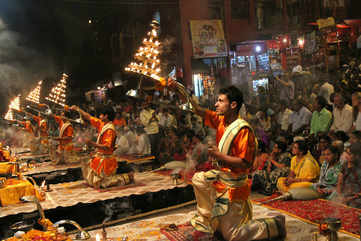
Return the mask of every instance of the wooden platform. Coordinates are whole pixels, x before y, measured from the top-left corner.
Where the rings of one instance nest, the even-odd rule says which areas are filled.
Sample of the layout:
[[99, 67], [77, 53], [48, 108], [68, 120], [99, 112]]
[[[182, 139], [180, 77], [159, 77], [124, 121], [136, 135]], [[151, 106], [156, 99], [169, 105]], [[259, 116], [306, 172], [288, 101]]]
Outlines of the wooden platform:
[[[137, 213], [141, 213], [150, 211], [189, 201], [194, 199], [193, 189], [190, 185], [183, 183], [179, 185], [174, 185], [171, 177], [155, 173], [147, 172], [145, 173], [135, 173], [135, 183], [125, 186], [121, 186], [104, 189], [95, 189], [87, 185], [83, 180], [72, 182], [50, 185], [52, 192], [46, 192], [46, 200], [41, 203], [47, 217], [52, 220], [66, 219], [70, 219], [74, 220], [85, 227], [97, 224], [102, 223], [105, 218], [114, 219], [121, 217], [130, 216]], [[3, 235], [12, 235], [4, 230], [9, 230], [9, 226], [14, 223], [25, 219], [37, 219], [37, 209], [35, 203], [23, 203], [4, 207], [0, 207], [0, 238]]]

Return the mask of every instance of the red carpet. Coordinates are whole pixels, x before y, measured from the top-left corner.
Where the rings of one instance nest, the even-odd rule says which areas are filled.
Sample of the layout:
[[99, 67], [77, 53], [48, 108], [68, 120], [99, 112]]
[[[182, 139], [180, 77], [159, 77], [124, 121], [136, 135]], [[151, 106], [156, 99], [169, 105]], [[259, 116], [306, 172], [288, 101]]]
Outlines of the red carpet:
[[[360, 222], [359, 217], [361, 214], [361, 210], [359, 209], [348, 207], [344, 205], [322, 199], [316, 199], [318, 200], [304, 201], [297, 201], [293, 200], [289, 201], [276, 201], [268, 203], [263, 205], [272, 209], [275, 209], [295, 217], [302, 219], [307, 222], [318, 224], [321, 219], [334, 217], [335, 218], [341, 218], [342, 226], [342, 230], [339, 231], [343, 232], [348, 233], [354, 236], [356, 235], [360, 235]], [[262, 199], [253, 200], [256, 203], [261, 202], [279, 196], [274, 194], [273, 196]]]
[[207, 233], [200, 232], [194, 229], [189, 222], [188, 223], [176, 226], [174, 226], [176, 227], [171, 229], [169, 228], [165, 228], [161, 229], [161, 233], [167, 237], [170, 241], [221, 241], [221, 240]]

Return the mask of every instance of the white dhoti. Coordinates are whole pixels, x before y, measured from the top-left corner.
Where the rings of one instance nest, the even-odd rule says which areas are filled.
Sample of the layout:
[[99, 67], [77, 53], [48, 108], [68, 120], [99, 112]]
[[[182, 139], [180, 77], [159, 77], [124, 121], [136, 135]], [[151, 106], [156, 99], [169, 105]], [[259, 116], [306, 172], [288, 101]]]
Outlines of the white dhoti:
[[[215, 181], [214, 179], [210, 179], [206, 172], [199, 172], [193, 176], [192, 181], [197, 202], [197, 214], [191, 221], [191, 223], [195, 229], [204, 232], [214, 233], [216, 231], [220, 232], [225, 240], [238, 240], [242, 241], [267, 239], [284, 236], [284, 231], [281, 223], [277, 219], [272, 218], [252, 220], [252, 206], [249, 200], [243, 200], [231, 202], [219, 197], [211, 183]], [[224, 202], [216, 207], [215, 208], [216, 202]]]
[[118, 185], [120, 186], [127, 185], [134, 182], [134, 178], [133, 173], [129, 173], [117, 174], [115, 172], [110, 175], [107, 175], [102, 171], [99, 176], [90, 166], [91, 159], [88, 159], [88, 161], [83, 161], [82, 164], [82, 175], [84, 179], [87, 183], [89, 185], [96, 188], [105, 188]]

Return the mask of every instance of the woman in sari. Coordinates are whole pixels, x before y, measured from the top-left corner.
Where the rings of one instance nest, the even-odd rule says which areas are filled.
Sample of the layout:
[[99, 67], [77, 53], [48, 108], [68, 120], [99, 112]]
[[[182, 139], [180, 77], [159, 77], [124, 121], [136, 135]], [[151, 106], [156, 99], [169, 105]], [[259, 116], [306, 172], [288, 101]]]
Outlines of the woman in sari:
[[256, 170], [253, 176], [252, 189], [259, 190], [257, 191], [261, 193], [266, 195], [270, 195], [277, 191], [277, 185], [276, 187], [277, 182], [280, 177], [287, 177], [289, 173], [291, 156], [289, 152], [286, 152], [287, 146], [284, 142], [277, 142], [273, 145], [272, 152], [268, 155], [267, 153], [265, 163], [257, 170]]
[[320, 173], [320, 169], [318, 163], [308, 151], [307, 144], [303, 141], [297, 141], [293, 143], [292, 150], [292, 154], [295, 155], [291, 160], [290, 172], [288, 177], [282, 177], [278, 179], [277, 186], [278, 190], [282, 193], [287, 192], [289, 189], [303, 187], [310, 187], [317, 179]]
[[312, 188], [319, 193], [321, 197], [332, 198], [330, 194], [335, 191], [339, 176], [342, 166], [340, 162], [340, 153], [338, 148], [334, 146], [330, 145], [325, 148], [322, 153], [323, 159], [325, 160], [322, 164], [321, 168], [320, 175], [318, 182], [312, 185]]

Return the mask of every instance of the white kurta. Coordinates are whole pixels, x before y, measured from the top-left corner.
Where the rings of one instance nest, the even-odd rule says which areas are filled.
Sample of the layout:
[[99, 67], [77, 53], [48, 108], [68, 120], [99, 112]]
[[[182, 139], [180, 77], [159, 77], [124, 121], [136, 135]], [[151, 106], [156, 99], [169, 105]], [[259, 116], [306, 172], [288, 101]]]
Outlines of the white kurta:
[[352, 127], [353, 119], [352, 108], [350, 105], [346, 104], [341, 110], [336, 107], [334, 109], [332, 115], [333, 113], [333, 123], [331, 127], [331, 130], [336, 131], [343, 131], [347, 133], [351, 128]]

